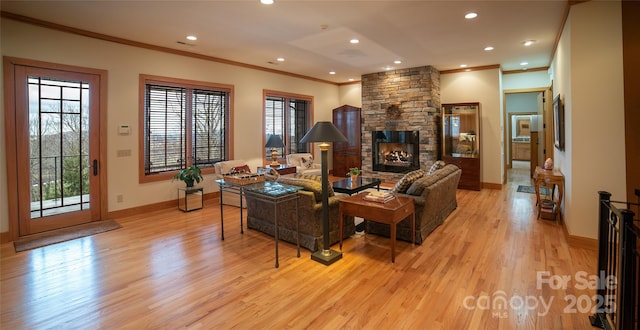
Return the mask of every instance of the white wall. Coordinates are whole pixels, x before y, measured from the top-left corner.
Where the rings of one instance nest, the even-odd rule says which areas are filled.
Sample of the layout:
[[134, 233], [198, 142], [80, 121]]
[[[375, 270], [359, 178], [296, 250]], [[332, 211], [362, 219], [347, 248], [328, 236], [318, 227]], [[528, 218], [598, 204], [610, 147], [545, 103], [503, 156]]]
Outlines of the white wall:
[[[138, 161], [138, 83], [140, 74], [149, 74], [170, 77], [235, 85], [234, 114], [234, 154], [236, 159], [246, 159], [253, 169], [262, 164], [262, 127], [263, 89], [267, 89], [314, 96], [315, 106], [314, 121], [326, 120], [331, 121], [331, 110], [345, 102], [351, 102], [358, 98], [352, 95], [358, 92], [345, 88], [344, 102], [339, 99], [339, 86], [261, 71], [123, 45], [56, 31], [18, 22], [3, 18], [1, 22], [1, 37], [2, 55], [91, 68], [108, 70], [107, 129], [108, 210], [113, 211], [175, 199], [177, 182], [168, 181], [139, 184], [137, 175]], [[8, 231], [6, 172], [6, 149], [2, 133], [0, 157], [0, 189], [2, 196], [0, 203], [0, 232]], [[117, 129], [118, 124], [129, 124], [133, 129], [130, 136], [118, 136]], [[218, 189], [210, 176], [203, 182], [206, 193]], [[131, 149], [131, 157], [116, 157], [116, 152], [123, 149]], [[117, 203], [115, 196], [120, 194], [124, 196], [123, 203]], [[4, 116], [0, 116], [0, 125], [4, 126]]]
[[560, 94], [565, 103], [565, 134], [566, 142], [564, 151], [555, 150], [555, 162], [564, 174], [566, 182], [564, 213], [567, 230], [572, 235], [593, 238], [597, 238], [598, 228], [598, 218], [597, 191], [604, 190], [611, 192], [614, 199], [624, 200], [626, 195], [625, 189], [624, 108], [622, 50], [621, 6], [620, 1], [591, 1], [573, 5], [555, 57], [552, 65], [554, 96]]
[[528, 93], [512, 93], [506, 95], [506, 113], [519, 112], [539, 112], [537, 101], [538, 95], [541, 92], [532, 92]]
[[361, 83], [356, 83], [352, 84], [343, 85], [339, 87], [339, 101], [340, 105], [349, 105], [361, 108], [362, 106], [362, 92]]
[[549, 74], [545, 71], [522, 71], [522, 73], [508, 74], [503, 74], [503, 89], [506, 90], [528, 89], [535, 88], [542, 88], [550, 86]]
[[481, 179], [483, 183], [501, 184], [504, 168], [502, 153], [503, 127], [502, 118], [503, 114], [502, 103], [501, 73], [498, 69], [442, 74], [440, 85], [441, 91], [441, 103], [480, 102], [481, 120], [480, 134], [481, 142]]

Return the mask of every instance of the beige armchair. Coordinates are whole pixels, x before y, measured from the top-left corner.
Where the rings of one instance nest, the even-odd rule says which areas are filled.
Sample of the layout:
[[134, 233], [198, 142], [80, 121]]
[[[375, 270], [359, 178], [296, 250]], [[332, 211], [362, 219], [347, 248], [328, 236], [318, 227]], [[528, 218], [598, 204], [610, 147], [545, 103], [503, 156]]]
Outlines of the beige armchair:
[[[242, 166], [248, 164], [243, 160], [230, 160], [226, 161], [222, 161], [214, 164], [215, 176], [216, 180], [223, 178], [223, 175], [230, 173], [234, 167]], [[240, 196], [231, 192], [223, 191], [223, 204], [233, 206], [240, 207]], [[246, 208], [246, 199], [243, 198], [243, 208]]]
[[296, 167], [297, 173], [306, 174], [321, 175], [321, 165], [320, 161], [315, 161], [311, 153], [293, 153], [286, 156], [287, 165]]

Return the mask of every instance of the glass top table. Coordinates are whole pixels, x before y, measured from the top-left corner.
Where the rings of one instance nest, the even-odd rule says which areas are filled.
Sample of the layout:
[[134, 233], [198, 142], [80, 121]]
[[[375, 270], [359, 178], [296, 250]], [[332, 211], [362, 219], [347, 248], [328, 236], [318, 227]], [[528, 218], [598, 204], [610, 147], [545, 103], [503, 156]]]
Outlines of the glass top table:
[[381, 179], [358, 176], [358, 179], [354, 182], [352, 182], [351, 178], [346, 178], [332, 183], [334, 191], [340, 193], [344, 193], [350, 195], [357, 193], [366, 189], [375, 187], [379, 190], [381, 182]]
[[[244, 185], [240, 185], [224, 181], [223, 179], [215, 180], [219, 185], [221, 190], [220, 195], [220, 207], [221, 230], [222, 240], [224, 240], [224, 226], [222, 200], [222, 190], [239, 193], [242, 201], [242, 195], [250, 195], [257, 199], [271, 203], [274, 207], [275, 257], [275, 267], [279, 268], [278, 255], [278, 243], [279, 239], [278, 220], [277, 212], [279, 203], [290, 200], [296, 200], [295, 215], [297, 222], [297, 257], [300, 257], [299, 232], [299, 221], [297, 213], [298, 205], [297, 206], [298, 196], [298, 191], [304, 189], [301, 187], [268, 181]], [[242, 221], [243, 214], [241, 209], [241, 220], [240, 225], [243, 226]], [[243, 232], [241, 227], [241, 233]]]

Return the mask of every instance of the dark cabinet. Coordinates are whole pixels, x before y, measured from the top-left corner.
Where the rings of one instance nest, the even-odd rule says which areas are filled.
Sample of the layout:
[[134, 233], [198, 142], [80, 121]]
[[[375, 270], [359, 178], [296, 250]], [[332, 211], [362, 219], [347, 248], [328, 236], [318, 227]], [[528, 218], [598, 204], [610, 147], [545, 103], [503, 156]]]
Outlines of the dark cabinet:
[[442, 160], [447, 164], [451, 163], [461, 168], [462, 172], [458, 188], [474, 190], [481, 190], [481, 163], [480, 140], [480, 108], [479, 103], [460, 103], [456, 104], [442, 104], [442, 118], [443, 122], [442, 127]]
[[333, 109], [333, 124], [344, 134], [348, 141], [346, 142], [339, 142], [333, 143], [333, 170], [332, 174], [335, 176], [346, 176], [347, 171], [352, 167], [362, 168], [361, 143], [361, 108], [346, 105]]

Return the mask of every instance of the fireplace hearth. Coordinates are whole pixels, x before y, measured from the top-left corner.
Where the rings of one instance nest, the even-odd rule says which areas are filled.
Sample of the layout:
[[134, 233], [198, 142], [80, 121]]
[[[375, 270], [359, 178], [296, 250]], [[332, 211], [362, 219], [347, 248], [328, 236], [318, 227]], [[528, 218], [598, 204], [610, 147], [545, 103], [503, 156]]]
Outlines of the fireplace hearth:
[[405, 173], [420, 168], [419, 163], [419, 131], [372, 131], [372, 140], [373, 162], [372, 166], [374, 171], [401, 173]]

